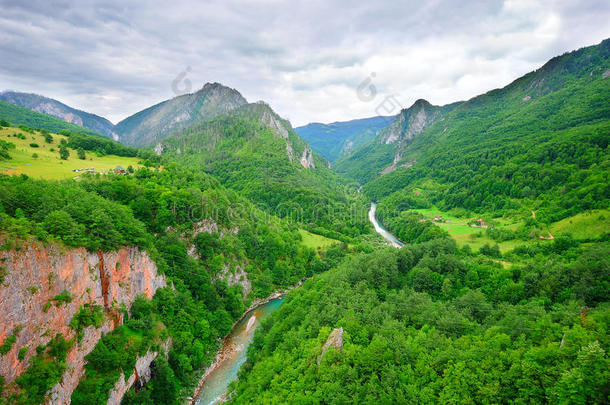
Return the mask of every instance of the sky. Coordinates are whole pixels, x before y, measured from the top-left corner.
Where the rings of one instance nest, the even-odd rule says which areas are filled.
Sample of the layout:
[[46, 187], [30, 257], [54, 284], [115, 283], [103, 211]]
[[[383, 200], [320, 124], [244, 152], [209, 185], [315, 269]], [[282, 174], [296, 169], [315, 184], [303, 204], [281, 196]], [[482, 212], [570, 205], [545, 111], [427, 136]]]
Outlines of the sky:
[[130, 1], [0, 0], [0, 90], [31, 92], [54, 98], [68, 105], [106, 117], [115, 123], [145, 108], [185, 92], [195, 92], [207, 82], [219, 82], [240, 91], [251, 103], [263, 99], [296, 127], [311, 122], [334, 122], [379, 115], [394, 115], [421, 97], [436, 105], [467, 99], [507, 83], [543, 65], [551, 57], [585, 46], [596, 44], [610, 36], [610, 2], [603, 0], [405, 1], [367, 0], [280, 1], [270, 0], [161, 1], [157, 0]]

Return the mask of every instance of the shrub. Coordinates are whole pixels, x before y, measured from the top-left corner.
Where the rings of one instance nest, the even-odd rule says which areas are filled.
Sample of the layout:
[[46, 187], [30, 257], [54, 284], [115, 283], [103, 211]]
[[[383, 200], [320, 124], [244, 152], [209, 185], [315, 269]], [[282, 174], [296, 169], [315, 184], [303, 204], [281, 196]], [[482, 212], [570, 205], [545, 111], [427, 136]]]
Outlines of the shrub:
[[56, 306], [58, 307], [65, 303], [70, 303], [72, 300], [71, 294], [68, 290], [64, 290], [63, 292], [57, 295], [50, 300], [54, 301]]
[[21, 347], [18, 353], [18, 358], [19, 360], [23, 360], [24, 359], [26, 355], [28, 350], [28, 346]]

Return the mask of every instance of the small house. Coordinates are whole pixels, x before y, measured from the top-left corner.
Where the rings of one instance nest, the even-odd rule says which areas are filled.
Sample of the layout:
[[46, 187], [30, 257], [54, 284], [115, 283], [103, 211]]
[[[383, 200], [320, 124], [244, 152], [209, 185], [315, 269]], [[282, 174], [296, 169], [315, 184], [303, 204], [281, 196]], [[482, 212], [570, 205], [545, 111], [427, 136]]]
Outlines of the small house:
[[121, 166], [119, 165], [112, 171], [116, 174], [124, 174], [126, 173], [125, 169]]

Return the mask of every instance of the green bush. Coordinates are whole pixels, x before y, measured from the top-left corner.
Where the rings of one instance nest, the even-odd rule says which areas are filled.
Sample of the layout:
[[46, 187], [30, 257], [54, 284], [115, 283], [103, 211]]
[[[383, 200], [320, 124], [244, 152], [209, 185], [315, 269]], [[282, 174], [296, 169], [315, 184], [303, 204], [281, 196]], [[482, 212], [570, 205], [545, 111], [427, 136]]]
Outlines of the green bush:
[[68, 290], [64, 290], [63, 292], [51, 298], [51, 302], [52, 300], [58, 308], [60, 306], [63, 304], [72, 302], [72, 298], [71, 294]]

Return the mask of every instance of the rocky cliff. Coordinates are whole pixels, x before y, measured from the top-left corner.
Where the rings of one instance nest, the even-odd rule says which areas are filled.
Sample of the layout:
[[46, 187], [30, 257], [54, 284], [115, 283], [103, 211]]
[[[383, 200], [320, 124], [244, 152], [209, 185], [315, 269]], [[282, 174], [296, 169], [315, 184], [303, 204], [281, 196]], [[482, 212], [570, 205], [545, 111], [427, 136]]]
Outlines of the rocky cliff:
[[[137, 388], [140, 388], [148, 382], [152, 378], [151, 364], [160, 353], [149, 351], [146, 354], [138, 358], [135, 364], [134, 371], [127, 380], [124, 373], [122, 373], [111, 392], [106, 405], [120, 405], [122, 399], [129, 389], [135, 384]], [[171, 341], [169, 339], [160, 347], [163, 349], [165, 357], [167, 358]]]
[[[158, 274], [156, 266], [147, 253], [135, 248], [124, 248], [115, 252], [87, 252], [84, 248], [72, 249], [54, 245], [45, 246], [36, 242], [32, 242], [19, 249], [0, 252], [0, 259], [3, 269], [3, 281], [0, 287], [0, 343], [17, 330], [16, 339], [10, 350], [0, 358], [0, 373], [8, 385], [27, 369], [30, 360], [36, 353], [36, 346], [47, 344], [53, 336], [60, 333], [67, 339], [73, 339], [77, 333], [68, 326], [73, 317], [85, 303], [100, 305], [105, 309], [106, 319], [101, 328], [87, 327], [80, 342], [74, 343], [67, 355], [68, 368], [59, 383], [48, 394], [48, 403], [69, 404], [71, 395], [84, 371], [84, 358], [93, 348], [102, 335], [122, 324], [121, 314], [115, 309], [124, 303], [128, 308], [140, 293], [151, 299], [157, 289], [167, 285], [164, 276]], [[69, 296], [69, 300], [54, 300], [58, 295]], [[25, 355], [19, 356], [19, 350], [25, 347]]]

